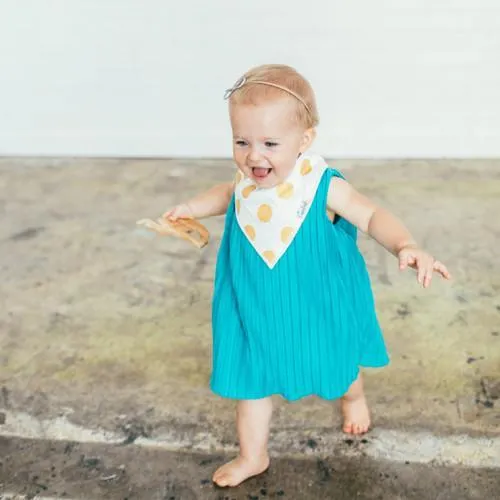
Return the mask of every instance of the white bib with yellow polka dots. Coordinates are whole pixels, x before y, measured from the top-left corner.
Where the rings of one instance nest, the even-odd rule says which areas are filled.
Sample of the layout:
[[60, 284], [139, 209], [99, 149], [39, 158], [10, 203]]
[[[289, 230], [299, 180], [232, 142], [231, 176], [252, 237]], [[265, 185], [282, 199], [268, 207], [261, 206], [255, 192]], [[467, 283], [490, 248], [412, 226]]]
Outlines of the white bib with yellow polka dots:
[[271, 270], [290, 245], [306, 217], [315, 195], [323, 174], [328, 165], [321, 156], [307, 152], [299, 157], [294, 168], [286, 180], [273, 188], [259, 188], [253, 180], [238, 172], [235, 189], [236, 216], [239, 225], [249, 241]]

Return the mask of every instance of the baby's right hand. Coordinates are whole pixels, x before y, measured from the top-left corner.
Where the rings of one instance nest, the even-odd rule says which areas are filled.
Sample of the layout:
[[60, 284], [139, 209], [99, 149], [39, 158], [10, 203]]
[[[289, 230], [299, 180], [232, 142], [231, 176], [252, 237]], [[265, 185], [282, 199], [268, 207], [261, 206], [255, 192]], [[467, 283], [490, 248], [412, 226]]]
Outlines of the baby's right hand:
[[193, 215], [192, 211], [187, 203], [177, 205], [163, 214], [161, 218], [168, 219], [174, 221], [180, 218], [189, 219], [194, 219], [194, 215]]

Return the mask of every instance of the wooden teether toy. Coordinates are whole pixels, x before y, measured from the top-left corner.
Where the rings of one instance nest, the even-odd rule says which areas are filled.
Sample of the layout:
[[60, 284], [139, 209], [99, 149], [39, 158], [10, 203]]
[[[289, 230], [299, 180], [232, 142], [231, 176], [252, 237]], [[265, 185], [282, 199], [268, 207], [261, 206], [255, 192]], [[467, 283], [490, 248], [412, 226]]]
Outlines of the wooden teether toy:
[[198, 248], [200, 249], [207, 245], [209, 238], [209, 233], [205, 226], [194, 219], [178, 219], [174, 221], [162, 218], [160, 218], [155, 221], [148, 219], [141, 219], [136, 223], [145, 227], [162, 235], [171, 235], [179, 237], [188, 241]]

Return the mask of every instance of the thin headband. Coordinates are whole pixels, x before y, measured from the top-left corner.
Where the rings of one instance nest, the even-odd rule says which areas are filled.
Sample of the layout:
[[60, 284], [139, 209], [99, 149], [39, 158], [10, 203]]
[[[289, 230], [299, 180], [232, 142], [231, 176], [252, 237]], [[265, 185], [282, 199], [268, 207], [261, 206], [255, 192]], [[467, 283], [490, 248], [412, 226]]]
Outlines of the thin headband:
[[226, 90], [224, 96], [225, 100], [229, 99], [234, 92], [242, 87], [246, 84], [260, 84], [274, 87], [282, 90], [288, 93], [294, 97], [302, 103], [310, 115], [312, 116], [312, 113], [309, 107], [306, 103], [303, 98], [288, 88], [275, 83], [258, 80], [250, 80], [243, 76], [234, 84], [232, 88]]

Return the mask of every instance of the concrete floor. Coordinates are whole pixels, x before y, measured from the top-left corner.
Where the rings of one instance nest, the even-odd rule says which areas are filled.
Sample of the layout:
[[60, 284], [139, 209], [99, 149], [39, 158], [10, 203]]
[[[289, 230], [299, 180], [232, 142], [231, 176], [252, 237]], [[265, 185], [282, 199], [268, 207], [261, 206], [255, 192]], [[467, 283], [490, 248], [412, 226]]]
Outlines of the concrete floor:
[[[11, 159], [0, 159], [0, 257], [2, 314], [0, 318], [0, 406], [12, 412], [23, 411], [43, 420], [64, 414], [75, 424], [115, 431], [134, 424], [137, 434], [152, 436], [168, 431], [181, 435], [194, 429], [207, 429], [229, 442], [234, 442], [234, 403], [212, 395], [208, 388], [211, 358], [210, 305], [215, 258], [223, 226], [223, 217], [204, 221], [213, 235], [209, 246], [200, 252], [180, 240], [159, 237], [134, 225], [139, 218], [159, 216], [169, 207], [210, 186], [232, 178], [233, 168], [228, 160], [169, 160]], [[458, 434], [500, 436], [500, 263], [497, 255], [500, 232], [500, 161], [412, 161], [339, 161], [334, 164], [360, 190], [401, 217], [423, 246], [448, 265], [454, 279], [450, 283], [435, 278], [429, 290], [420, 289], [413, 272], [399, 273], [395, 258], [362, 234], [359, 242], [371, 273], [380, 319], [391, 356], [389, 368], [366, 371], [366, 386], [376, 428], [429, 431], [437, 435]], [[290, 405], [277, 396], [273, 433], [339, 428], [340, 419], [332, 404], [310, 397]]]

